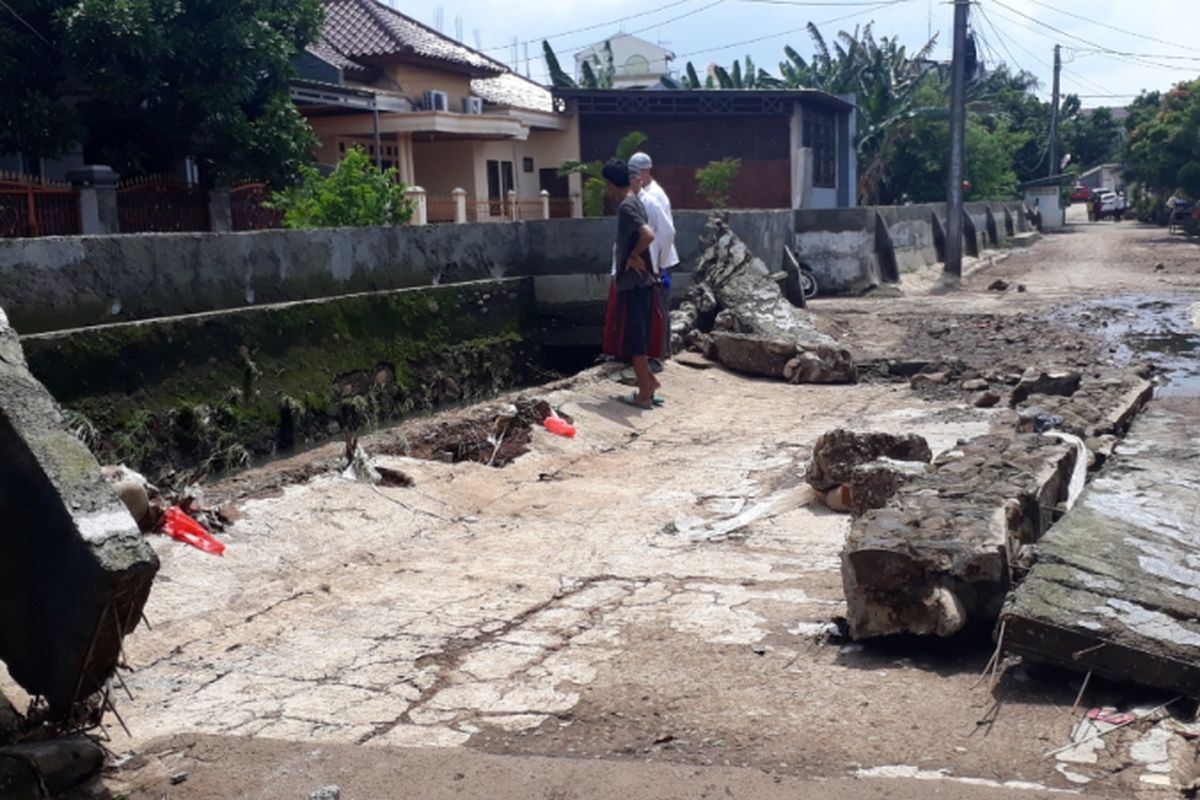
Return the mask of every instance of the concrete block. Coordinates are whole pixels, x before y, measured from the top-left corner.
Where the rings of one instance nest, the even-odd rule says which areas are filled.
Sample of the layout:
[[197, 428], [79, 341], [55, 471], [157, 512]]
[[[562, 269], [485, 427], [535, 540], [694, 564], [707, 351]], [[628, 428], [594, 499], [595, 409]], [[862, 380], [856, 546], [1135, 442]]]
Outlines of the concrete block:
[[990, 434], [935, 459], [933, 471], [902, 487], [885, 508], [869, 511], [854, 522], [842, 555], [842, 575], [852, 637], [862, 639], [904, 633], [949, 636], [971, 623], [993, 624], [1012, 584], [1012, 566], [1025, 547], [1036, 542], [1053, 523], [1056, 505], [1067, 497], [1077, 451], [1055, 439], [1034, 435]]
[[1110, 461], [1071, 511], [1048, 533], [1037, 548], [1036, 564], [1004, 608], [1004, 650], [1081, 672], [1091, 671], [1114, 680], [1126, 680], [1188, 696], [1200, 696], [1200, 569], [1200, 542], [1197, 538], [1196, 496], [1200, 488], [1200, 424], [1191, 405], [1156, 400], [1136, 421]]
[[17, 336], [0, 310], [0, 454], [0, 592], [0, 657], [15, 680], [30, 693], [46, 697], [53, 715], [64, 715], [73, 704], [100, 689], [115, 669], [123, 636], [136, 628], [159, 562], [127, 511], [103, 477], [94, 456], [67, 429], [59, 407], [44, 386], [29, 373]]

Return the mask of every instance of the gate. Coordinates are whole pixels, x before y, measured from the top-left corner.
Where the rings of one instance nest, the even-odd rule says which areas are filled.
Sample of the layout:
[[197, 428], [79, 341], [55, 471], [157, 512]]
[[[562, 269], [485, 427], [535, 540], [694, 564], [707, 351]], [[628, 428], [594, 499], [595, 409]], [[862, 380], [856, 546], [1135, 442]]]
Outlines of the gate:
[[210, 231], [209, 202], [207, 192], [195, 186], [190, 186], [179, 179], [168, 175], [151, 175], [124, 181], [117, 188], [117, 200], [119, 224], [121, 233]]
[[265, 183], [249, 183], [230, 188], [230, 205], [233, 231], [247, 231], [277, 228], [283, 227], [283, 212], [265, 206], [271, 199], [271, 194]]
[[9, 175], [0, 172], [0, 237], [8, 238], [59, 235], [79, 235], [82, 231], [79, 192], [66, 184], [61, 184], [25, 176]]

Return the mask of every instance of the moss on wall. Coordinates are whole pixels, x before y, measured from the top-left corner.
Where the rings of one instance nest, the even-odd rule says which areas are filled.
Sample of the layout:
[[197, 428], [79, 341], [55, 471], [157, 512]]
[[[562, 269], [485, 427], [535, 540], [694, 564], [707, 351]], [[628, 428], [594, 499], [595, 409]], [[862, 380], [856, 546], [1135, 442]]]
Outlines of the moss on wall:
[[103, 462], [124, 462], [162, 481], [243, 466], [255, 457], [269, 456], [345, 432], [359, 430], [421, 410], [488, 395], [533, 380], [537, 372], [536, 314], [531, 279], [507, 279], [366, 294], [24, 337], [22, 342], [32, 371], [67, 409], [89, 421], [99, 437], [94, 447]]

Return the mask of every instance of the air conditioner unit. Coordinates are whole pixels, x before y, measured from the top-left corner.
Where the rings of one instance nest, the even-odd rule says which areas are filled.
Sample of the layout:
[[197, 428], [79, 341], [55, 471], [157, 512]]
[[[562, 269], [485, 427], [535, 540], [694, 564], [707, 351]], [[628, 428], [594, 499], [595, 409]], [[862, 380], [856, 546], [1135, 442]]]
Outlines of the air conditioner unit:
[[449, 111], [449, 97], [447, 92], [433, 90], [424, 92], [424, 101], [423, 105], [425, 110], [434, 111]]
[[469, 97], [464, 97], [462, 101], [462, 109], [464, 114], [475, 115], [479, 115], [483, 113], [483, 98], [471, 96]]

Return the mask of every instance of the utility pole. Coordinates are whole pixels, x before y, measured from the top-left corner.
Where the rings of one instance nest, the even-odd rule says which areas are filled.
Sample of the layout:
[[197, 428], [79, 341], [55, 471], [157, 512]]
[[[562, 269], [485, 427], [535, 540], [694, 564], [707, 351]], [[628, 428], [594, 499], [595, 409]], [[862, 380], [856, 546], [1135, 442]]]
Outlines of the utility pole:
[[950, 130], [950, 157], [948, 173], [944, 282], [948, 285], [956, 285], [961, 281], [962, 271], [963, 201], [963, 183], [965, 152], [966, 94], [966, 48], [968, 15], [970, 0], [954, 0], [954, 14]]
[[1054, 45], [1054, 63], [1052, 101], [1052, 110], [1049, 149], [1050, 162], [1049, 167], [1049, 175], [1053, 176], [1058, 174], [1060, 170], [1059, 155], [1059, 118], [1060, 96], [1061, 50], [1060, 45]]

